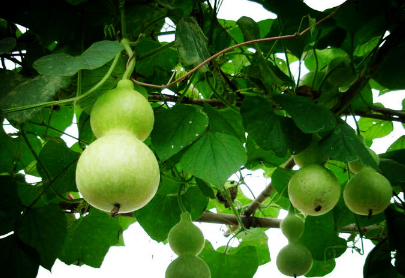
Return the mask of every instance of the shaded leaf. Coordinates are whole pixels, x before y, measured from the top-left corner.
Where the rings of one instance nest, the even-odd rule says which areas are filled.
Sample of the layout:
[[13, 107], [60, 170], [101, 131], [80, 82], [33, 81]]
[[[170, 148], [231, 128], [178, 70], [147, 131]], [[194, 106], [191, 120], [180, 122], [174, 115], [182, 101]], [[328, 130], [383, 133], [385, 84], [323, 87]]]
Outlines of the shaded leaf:
[[24, 216], [18, 230], [17, 235], [27, 244], [35, 248], [35, 250], [39, 253], [40, 263], [46, 269], [51, 270], [52, 267], [65, 241], [67, 231], [65, 214], [61, 210], [58, 204], [49, 204], [43, 207], [33, 208], [26, 208], [24, 212]]
[[347, 244], [345, 239], [339, 237], [336, 230], [334, 216], [332, 212], [327, 213], [319, 216], [307, 216], [305, 222], [305, 229], [304, 233], [300, 239], [300, 243], [304, 245], [310, 250], [312, 255], [314, 259], [319, 261], [330, 260], [337, 258], [345, 252], [347, 248]]
[[91, 207], [89, 214], [78, 219], [71, 220], [68, 224], [68, 234], [64, 245], [59, 256], [59, 259], [68, 265], [75, 264], [79, 265], [84, 264], [94, 267], [100, 267], [110, 247], [110, 246], [118, 244], [119, 238], [120, 224], [118, 218], [112, 218], [106, 213]]
[[377, 278], [396, 277], [397, 272], [391, 263], [392, 258], [391, 257], [391, 250], [389, 249], [387, 241], [383, 240], [374, 247], [369, 253], [366, 259], [364, 266], [363, 272], [364, 278]]
[[321, 260], [323, 261], [314, 260], [311, 268], [308, 273], [305, 274], [306, 277], [322, 277], [332, 272], [334, 269], [336, 265], [336, 261], [333, 259], [331, 260]]
[[37, 277], [39, 266], [39, 257], [38, 253], [35, 249], [21, 241], [16, 234], [14, 234], [7, 237], [0, 239], [0, 265], [2, 272], [5, 277], [22, 278], [33, 278]]
[[94, 43], [85, 51], [79, 56], [74, 57], [64, 53], [52, 54], [42, 57], [34, 62], [33, 66], [41, 75], [66, 76], [71, 76], [75, 74], [80, 70], [86, 69], [87, 70], [92, 70], [101, 67], [109, 61], [113, 59], [115, 55], [123, 49], [123, 44], [112, 41], [102, 41]]
[[238, 250], [236, 253], [232, 254], [221, 252], [215, 251], [209, 241], [205, 241], [205, 246], [203, 250], [198, 256], [206, 262], [210, 269], [212, 278], [232, 277], [235, 278], [251, 278], [256, 273], [258, 266], [258, 259], [257, 255], [256, 248], [252, 246], [246, 246]]
[[76, 167], [80, 154], [69, 149], [63, 139], [58, 142], [51, 140], [44, 145], [39, 155], [39, 158], [41, 162], [41, 166], [45, 167], [45, 170], [41, 167], [38, 169], [45, 184], [51, 183], [54, 190], [55, 190], [61, 194], [72, 191], [77, 191], [75, 179], [75, 175]]
[[16, 46], [16, 42], [15, 38], [9, 37], [7, 37], [0, 40], [0, 55], [5, 54], [9, 52]]
[[34, 118], [24, 125], [24, 130], [27, 132], [33, 132], [45, 139], [51, 137], [62, 137], [63, 133], [72, 123], [73, 115], [74, 111], [73, 107], [59, 107], [55, 109], [51, 108], [45, 108], [40, 111], [36, 114]]
[[206, 129], [208, 125], [208, 117], [203, 113], [201, 109], [193, 106], [183, 105], [176, 105], [174, 108], [167, 110], [156, 116], [153, 130], [151, 136], [152, 143], [157, 154], [161, 160], [166, 160], [175, 154], [183, 150], [184, 149], [200, 137]]
[[14, 161], [16, 157], [17, 153], [17, 146], [15, 146], [15, 140], [13, 140], [10, 136], [5, 133], [3, 128], [0, 128], [0, 146], [2, 146], [2, 150], [0, 152], [0, 173], [7, 173], [11, 171], [14, 167]]
[[[15, 87], [8, 95], [3, 98], [0, 104], [0, 109], [14, 108], [23, 106], [39, 104], [48, 101], [62, 88], [67, 86], [70, 82], [70, 78], [55, 76], [41, 76], [41, 75], [24, 82]], [[36, 109], [25, 110], [20, 112], [14, 112], [7, 115], [8, 120], [14, 120], [20, 123], [24, 122], [32, 118], [38, 110], [38, 108]]]
[[362, 164], [371, 166], [376, 169], [378, 168], [376, 163], [364, 145], [357, 137], [353, 129], [346, 123], [342, 121], [338, 121], [337, 125], [331, 133], [323, 138], [320, 142], [320, 146], [322, 150], [327, 156], [335, 160], [346, 162], [354, 161], [359, 159]]
[[[166, 240], [171, 228], [180, 221], [180, 217], [181, 211], [178, 202], [177, 195], [164, 195], [156, 194], [152, 200], [144, 207], [139, 210], [135, 211], [135, 216], [142, 227], [148, 234], [153, 239], [159, 242]], [[199, 218], [203, 213], [208, 203], [208, 198], [202, 194], [198, 187], [193, 187], [188, 189], [186, 193], [182, 195], [182, 200], [185, 207], [191, 215], [193, 219]]]
[[[312, 136], [303, 134], [290, 119], [285, 118], [276, 114], [269, 100], [261, 97], [256, 96], [254, 97], [245, 97], [241, 107], [241, 113], [246, 132], [251, 136], [258, 146], [265, 150], [271, 150], [279, 157], [285, 157], [289, 151], [292, 152], [299, 152], [309, 145]], [[301, 138], [301, 140], [295, 140], [295, 138]]]
[[247, 246], [252, 246], [256, 248], [258, 259], [258, 264], [263, 265], [270, 262], [270, 253], [268, 243], [268, 238], [263, 229], [259, 228], [251, 228], [251, 229], [238, 233], [236, 237], [241, 241], [239, 245], [235, 248], [230, 248], [230, 253], [233, 254], [237, 253], [238, 251]]
[[212, 184], [217, 187], [223, 187], [225, 181], [243, 165], [246, 163], [247, 157], [245, 149], [240, 141], [234, 136], [216, 132], [206, 132], [189, 148], [185, 152], [181, 159], [181, 163], [184, 170]]
[[[209, 123], [208, 130], [212, 132], [219, 132], [225, 134], [231, 135], [235, 137], [240, 138], [243, 143], [245, 137], [244, 133], [239, 131], [235, 130], [234, 126], [228, 121], [234, 122], [240, 120], [241, 122], [241, 117], [236, 111], [229, 109], [228, 112], [229, 116], [233, 116], [232, 118], [230, 117], [226, 118], [226, 114], [217, 109], [214, 108], [205, 102], [203, 111], [206, 113], [209, 118]], [[230, 111], [236, 112], [232, 114]]]
[[331, 111], [324, 107], [316, 104], [309, 99], [304, 97], [293, 95], [287, 95], [284, 94], [273, 97], [291, 116], [293, 120], [300, 129], [305, 133], [314, 133], [319, 132], [328, 131], [334, 128], [336, 124], [336, 119], [334, 115]]
[[8, 176], [0, 176], [0, 235], [4, 235], [14, 230], [20, 219], [22, 207], [20, 199], [18, 193], [16, 180]]
[[259, 26], [252, 18], [244, 16], [240, 17], [236, 22], [242, 32], [244, 36], [244, 41], [248, 41], [261, 38], [260, 37], [260, 30]]
[[[175, 39], [179, 54], [182, 65], [186, 67], [189, 66], [195, 66], [199, 64], [211, 56], [208, 50], [208, 41], [206, 37], [203, 32], [194, 18], [190, 17], [183, 17], [177, 24], [176, 35]], [[207, 71], [208, 67], [205, 65], [199, 71]]]

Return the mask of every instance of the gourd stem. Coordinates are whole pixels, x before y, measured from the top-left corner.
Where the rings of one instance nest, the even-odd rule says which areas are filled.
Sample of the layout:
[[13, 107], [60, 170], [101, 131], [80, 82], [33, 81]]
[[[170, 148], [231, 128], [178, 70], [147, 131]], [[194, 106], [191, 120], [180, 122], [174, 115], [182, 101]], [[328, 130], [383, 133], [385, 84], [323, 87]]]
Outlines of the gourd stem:
[[185, 185], [183, 182], [179, 187], [178, 195], [177, 196], [178, 204], [182, 213], [185, 212], [187, 212], [186, 208], [185, 208], [183, 203], [182, 200], [182, 192], [185, 186]]
[[135, 67], [136, 62], [134, 53], [130, 45], [130, 44], [129, 40], [125, 39], [125, 38], [121, 40], [121, 42], [124, 46], [125, 50], [126, 51], [129, 58], [129, 61], [128, 61], [126, 70], [123, 75], [122, 80], [127, 79], [129, 80]]

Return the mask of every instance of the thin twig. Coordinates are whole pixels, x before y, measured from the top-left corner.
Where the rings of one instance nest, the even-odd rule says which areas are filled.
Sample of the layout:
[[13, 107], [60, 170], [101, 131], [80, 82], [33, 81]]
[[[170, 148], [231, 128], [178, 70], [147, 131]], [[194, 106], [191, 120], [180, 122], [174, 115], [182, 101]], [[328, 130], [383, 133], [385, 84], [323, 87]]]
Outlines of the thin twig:
[[[222, 50], [212, 56], [201, 63], [191, 70], [186, 74], [175, 80], [165, 85], [159, 85], [146, 83], [138, 81], [135, 78], [131, 77], [131, 80], [138, 84], [143, 86], [157, 88], [162, 89], [170, 87], [179, 82], [187, 78], [191, 75], [210, 62], [220, 56], [234, 49], [244, 46], [262, 42], [266, 42], [273, 41], [290, 39], [294, 38], [298, 38], [304, 35], [309, 32], [310, 32], [311, 28], [309, 27], [302, 31], [302, 32], [289, 35], [286, 35], [275, 37], [258, 39], [252, 40], [237, 44]], [[327, 16], [317, 22], [316, 25], [317, 26], [321, 24], [330, 18], [333, 17], [342, 6], [343, 4], [338, 7], [331, 13]]]

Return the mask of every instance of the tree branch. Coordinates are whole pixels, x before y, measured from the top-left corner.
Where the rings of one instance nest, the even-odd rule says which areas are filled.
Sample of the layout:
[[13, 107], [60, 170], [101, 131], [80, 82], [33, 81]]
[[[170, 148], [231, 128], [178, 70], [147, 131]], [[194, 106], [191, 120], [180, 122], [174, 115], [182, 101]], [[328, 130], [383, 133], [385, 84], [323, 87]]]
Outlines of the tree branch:
[[[382, 107], [375, 106], [371, 108], [371, 110], [379, 113], [369, 113], [361, 111], [353, 111], [355, 115], [367, 118], [371, 118], [389, 121], [396, 121], [400, 122], [405, 123], [405, 111], [395, 110], [390, 109]], [[204, 106], [204, 103], [208, 103], [212, 106], [217, 107], [226, 107], [222, 101], [215, 99], [194, 99], [186, 97], [182, 97], [182, 103], [189, 104], [193, 104], [201, 106]], [[165, 101], [170, 102], [177, 102], [179, 98], [178, 96], [174, 96], [162, 94], [163, 95], [157, 94], [149, 94], [149, 101], [162, 101], [162, 95]], [[242, 100], [238, 100], [235, 102], [235, 106], [240, 107]]]

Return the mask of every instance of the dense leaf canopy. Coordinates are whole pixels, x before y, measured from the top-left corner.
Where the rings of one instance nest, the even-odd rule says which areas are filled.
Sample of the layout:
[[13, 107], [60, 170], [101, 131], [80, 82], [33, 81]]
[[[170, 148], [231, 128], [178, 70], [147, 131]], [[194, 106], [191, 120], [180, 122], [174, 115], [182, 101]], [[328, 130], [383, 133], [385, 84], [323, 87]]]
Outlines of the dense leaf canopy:
[[[405, 123], [405, 101], [401, 99], [402, 111], [375, 102], [375, 95], [389, 94], [393, 96], [405, 86], [405, 0], [350, 0], [337, 7], [323, 11], [314, 10], [299, 0], [254, 0], [277, 17], [257, 22], [245, 16], [235, 21], [217, 18], [220, 1], [186, 0], [64, 0], [22, 0], [12, 9], [3, 6], [0, 10], [0, 115], [3, 124], [0, 132], [0, 236], [0, 263], [4, 277], [36, 277], [40, 265], [50, 271], [57, 258], [65, 263], [100, 267], [110, 247], [122, 244], [122, 232], [136, 220], [153, 240], [165, 242], [171, 228], [179, 221], [182, 209], [189, 211], [194, 221], [230, 224], [240, 244], [236, 247], [223, 246], [215, 250], [208, 240], [200, 256], [209, 267], [212, 277], [253, 277], [258, 267], [271, 261], [266, 229], [279, 226], [278, 214], [282, 210], [291, 210], [287, 189], [290, 178], [296, 172], [292, 156], [308, 148], [314, 135], [319, 136], [319, 147], [329, 158], [325, 165], [336, 175], [343, 189], [351, 175], [347, 163], [357, 160], [383, 174], [391, 182], [393, 194], [390, 206], [381, 214], [362, 217], [351, 212], [341, 198], [332, 211], [319, 216], [305, 216], [305, 231], [299, 242], [310, 249], [314, 262], [307, 276], [324, 276], [333, 271], [336, 258], [356, 247], [360, 237], [376, 245], [365, 259], [364, 277], [405, 277], [405, 241], [405, 135], [398, 138], [376, 162], [367, 150], [374, 139], [388, 136], [394, 131], [393, 122]], [[153, 199], [141, 209], [113, 217], [89, 205], [78, 193], [75, 178], [77, 161], [87, 146], [96, 140], [89, 121], [92, 106], [98, 97], [114, 87], [123, 78], [132, 80], [137, 91], [147, 97], [154, 110], [155, 120], [153, 132], [144, 142], [156, 154], [160, 170], [160, 186]], [[244, 183], [244, 172], [262, 169], [272, 182], [254, 202], [237, 188]], [[77, 125], [78, 134], [74, 145], [67, 144], [62, 138], [71, 124]], [[159, 36], [175, 34], [174, 42], [160, 42]], [[28, 176], [38, 177], [37, 182], [31, 182]], [[358, 140], [359, 133], [363, 135], [365, 144]], [[170, 29], [166, 19], [170, 19], [174, 28]], [[18, 26], [28, 28], [23, 33]], [[355, 126], [348, 123], [355, 118]], [[352, 233], [349, 238], [341, 233]]]

